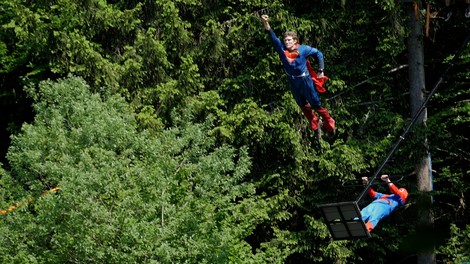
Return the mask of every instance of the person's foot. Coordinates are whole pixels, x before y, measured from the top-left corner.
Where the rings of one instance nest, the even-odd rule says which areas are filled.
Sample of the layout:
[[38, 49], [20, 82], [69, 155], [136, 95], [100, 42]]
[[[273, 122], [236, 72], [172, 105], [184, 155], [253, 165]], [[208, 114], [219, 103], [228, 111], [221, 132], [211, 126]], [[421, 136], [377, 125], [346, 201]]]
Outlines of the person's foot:
[[323, 128], [327, 133], [330, 138], [334, 138], [336, 135], [335, 120], [333, 118], [329, 118], [323, 125]]
[[453, 14], [451, 9], [448, 7], [446, 7], [443, 12], [444, 21], [446, 22], [449, 21], [452, 15]]
[[319, 127], [320, 121], [318, 117], [314, 115], [312, 116], [314, 116], [310, 122], [310, 126], [312, 130], [317, 131]]
[[465, 16], [466, 18], [470, 18], [470, 4], [468, 4], [466, 9], [465, 10]]

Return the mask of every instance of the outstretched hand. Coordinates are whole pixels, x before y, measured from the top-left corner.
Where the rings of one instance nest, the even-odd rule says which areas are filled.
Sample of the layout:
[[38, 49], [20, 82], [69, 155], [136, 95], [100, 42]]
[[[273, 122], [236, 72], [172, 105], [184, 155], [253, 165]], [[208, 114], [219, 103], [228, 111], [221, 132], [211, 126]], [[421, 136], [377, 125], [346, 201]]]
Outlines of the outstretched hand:
[[264, 26], [266, 30], [270, 30], [271, 29], [268, 21], [269, 20], [269, 16], [267, 15], [262, 15], [261, 18]]
[[368, 178], [369, 177], [363, 177], [361, 178], [362, 180], [363, 185], [367, 185], [369, 181]]
[[381, 178], [383, 181], [390, 183], [391, 182], [388, 175], [382, 175]]

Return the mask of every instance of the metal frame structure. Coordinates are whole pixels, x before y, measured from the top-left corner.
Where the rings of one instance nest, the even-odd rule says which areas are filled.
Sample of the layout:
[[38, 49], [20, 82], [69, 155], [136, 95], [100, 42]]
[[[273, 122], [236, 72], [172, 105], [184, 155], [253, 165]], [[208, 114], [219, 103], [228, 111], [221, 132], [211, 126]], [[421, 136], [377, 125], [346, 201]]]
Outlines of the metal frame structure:
[[351, 202], [345, 202], [325, 204], [319, 205], [323, 216], [326, 221], [329, 230], [334, 240], [354, 239], [359, 238], [369, 238], [370, 234], [367, 229], [362, 219], [361, 215], [360, 210], [356, 201]]

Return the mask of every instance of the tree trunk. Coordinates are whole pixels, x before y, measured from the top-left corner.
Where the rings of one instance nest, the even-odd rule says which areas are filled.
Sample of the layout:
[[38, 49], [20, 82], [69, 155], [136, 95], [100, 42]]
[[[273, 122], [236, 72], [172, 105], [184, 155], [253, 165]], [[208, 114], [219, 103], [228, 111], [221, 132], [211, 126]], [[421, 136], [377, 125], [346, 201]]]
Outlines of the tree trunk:
[[[409, 68], [410, 90], [411, 117], [414, 117], [420, 109], [424, 101], [425, 91], [424, 53], [423, 48], [423, 35], [421, 21], [418, 7], [420, 1], [413, 3], [407, 3], [405, 7], [408, 14], [410, 34], [408, 40], [408, 57]], [[424, 148], [419, 154], [416, 163], [417, 182], [420, 193], [418, 201], [419, 219], [418, 230], [430, 230], [433, 226], [434, 220], [431, 205], [432, 201], [431, 192], [432, 187], [430, 173], [431, 173], [430, 164], [430, 158], [427, 146], [427, 141], [424, 136], [420, 145]], [[431, 245], [418, 253], [418, 263], [428, 264], [435, 263], [435, 259], [434, 246]], [[416, 126], [424, 126], [427, 118], [427, 113], [426, 108], [424, 110], [416, 121]]]

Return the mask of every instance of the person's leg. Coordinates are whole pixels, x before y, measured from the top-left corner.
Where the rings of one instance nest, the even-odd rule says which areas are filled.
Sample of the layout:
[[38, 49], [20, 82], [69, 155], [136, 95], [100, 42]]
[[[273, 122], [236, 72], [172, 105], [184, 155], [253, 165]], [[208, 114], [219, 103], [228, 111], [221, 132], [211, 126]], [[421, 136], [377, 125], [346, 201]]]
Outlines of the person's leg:
[[[369, 232], [376, 227], [380, 220], [387, 216], [391, 214], [392, 211], [390, 206], [388, 204], [380, 202], [374, 202], [376, 203], [371, 203], [370, 205], [363, 209], [365, 213], [368, 217], [365, 223], [367, 228], [368, 228]], [[361, 213], [362, 215], [362, 210]]]
[[321, 106], [321, 104], [319, 96], [315, 88], [315, 85], [310, 75], [306, 75], [306, 76], [300, 79], [299, 82], [301, 89], [300, 89], [308, 102], [311, 105], [312, 109], [316, 109]]
[[375, 210], [375, 205], [376, 204], [372, 203], [370, 204], [361, 210], [361, 215], [363, 223], [364, 222], [367, 229], [369, 233], [373, 230], [374, 226], [369, 220], [371, 216]]
[[320, 107], [315, 109], [316, 112], [322, 117], [323, 125], [323, 126], [328, 133], [332, 136], [335, 134], [335, 121], [330, 115], [326, 108], [320, 106]]
[[316, 116], [312, 110], [310, 105], [308, 104], [305, 105], [300, 108], [309, 122], [311, 129], [315, 131], [318, 129], [319, 122], [319, 118]]
[[333, 134], [335, 133], [335, 123], [334, 119], [330, 116], [328, 112], [325, 108], [321, 106], [321, 103], [313, 81], [310, 76], [307, 76], [301, 79], [304, 83], [305, 88], [304, 90], [306, 99], [310, 104], [313, 109], [320, 115], [323, 121], [323, 126], [328, 133]]
[[302, 94], [300, 86], [301, 82], [301, 80], [295, 79], [289, 79], [291, 90], [292, 93], [294, 98], [301, 109], [303, 113], [309, 122], [309, 124], [312, 130], [316, 131], [318, 128], [318, 123], [319, 119], [313, 112], [310, 104], [308, 104], [307, 100], [303, 94]]
[[297, 79], [289, 78], [289, 82], [291, 90], [291, 92], [296, 102], [299, 106], [300, 107], [302, 107], [308, 104], [307, 100], [303, 94], [301, 88]]
[[367, 221], [368, 222], [365, 222], [366, 227], [369, 233], [374, 229], [374, 227], [371, 222]]
[[361, 217], [364, 222], [368, 221], [368, 220], [370, 216], [370, 215], [373, 211], [374, 204], [372, 203], [362, 209], [360, 212], [361, 212]]

